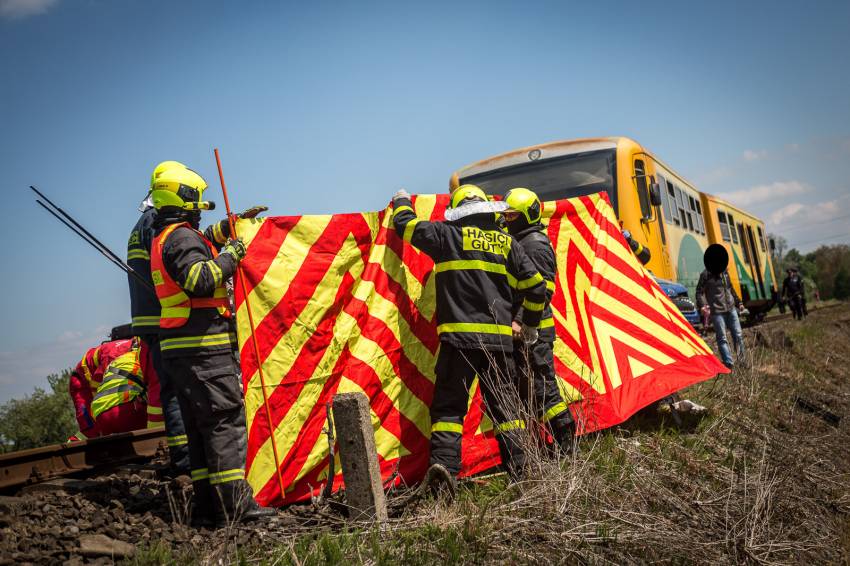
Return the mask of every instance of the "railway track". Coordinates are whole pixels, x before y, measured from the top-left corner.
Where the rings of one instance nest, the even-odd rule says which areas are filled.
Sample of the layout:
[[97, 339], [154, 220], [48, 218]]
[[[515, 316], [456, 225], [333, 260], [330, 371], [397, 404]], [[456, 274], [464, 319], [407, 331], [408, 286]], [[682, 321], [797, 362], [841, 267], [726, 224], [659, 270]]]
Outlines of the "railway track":
[[161, 450], [166, 450], [166, 437], [164, 428], [159, 428], [133, 431], [77, 442], [57, 444], [34, 449], [19, 451], [0, 455], [0, 490], [8, 490], [64, 476], [89, 472], [151, 458]]

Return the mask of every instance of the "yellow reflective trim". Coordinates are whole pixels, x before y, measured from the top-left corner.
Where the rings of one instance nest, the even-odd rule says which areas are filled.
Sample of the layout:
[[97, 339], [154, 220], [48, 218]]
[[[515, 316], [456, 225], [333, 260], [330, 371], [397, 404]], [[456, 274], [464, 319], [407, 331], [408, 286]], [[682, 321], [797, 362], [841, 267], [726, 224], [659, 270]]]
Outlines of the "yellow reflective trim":
[[164, 285], [164, 279], [160, 271], [159, 270], [155, 270], [151, 272], [151, 276], [153, 281], [156, 286]]
[[185, 283], [184, 288], [189, 291], [194, 291], [196, 285], [200, 275], [203, 266], [205, 262], [197, 262], [190, 267]]
[[539, 325], [538, 328], [541, 329], [549, 328], [554, 327], [554, 320], [550, 315], [549, 317], [541, 320]]
[[410, 243], [414, 231], [416, 226], [421, 220], [414, 218], [408, 222], [405, 226], [403, 236], [403, 240]]
[[530, 311], [536, 311], [538, 312], [544, 310], [545, 303], [538, 303], [524, 298], [522, 305], [523, 308]]
[[434, 272], [439, 273], [456, 270], [480, 270], [499, 274], [508, 275], [505, 264], [490, 262], [482, 260], [453, 260], [435, 264]]
[[401, 205], [403, 206], [396, 207], [393, 212], [393, 217], [399, 213], [406, 210], [407, 211], [414, 212], [415, 215], [415, 213], [412, 207], [407, 205]]
[[140, 249], [136, 249], [132, 250], [129, 250], [127, 256], [127, 260], [150, 260], [150, 254], [146, 250]]
[[161, 351], [185, 348], [193, 348], [225, 345], [236, 341], [236, 335], [229, 333], [210, 334], [212, 335], [184, 337], [165, 339], [160, 342], [161, 347]]
[[137, 316], [132, 318], [132, 322], [133, 326], [154, 326], [158, 327], [160, 322], [160, 316]]
[[226, 470], [209, 474], [210, 485], [215, 485], [228, 482], [240, 480], [244, 479], [245, 475], [244, 469], [238, 468], [236, 469]]
[[147, 413], [150, 414], [159, 415], [163, 414], [163, 409], [160, 407], [156, 407], [149, 405], [147, 407]]
[[221, 226], [221, 222], [218, 222], [213, 225], [213, 235], [216, 242], [222, 244], [226, 242], [226, 239], [223, 233]]
[[221, 268], [216, 264], [214, 260], [208, 260], [206, 263], [213, 277], [214, 283], [216, 287], [220, 286], [222, 281], [223, 274]]
[[551, 291], [554, 292], [556, 289], [556, 283], [553, 281], [546, 280], [546, 288]]
[[80, 431], [77, 431], [73, 436], [82, 441], [87, 439], [87, 436]]
[[208, 468], [199, 469], [191, 470], [190, 474], [192, 481], [197, 481], [209, 478], [209, 473]]
[[213, 297], [216, 298], [224, 298], [228, 297], [227, 288], [223, 286], [216, 287], [214, 291]]
[[167, 445], [170, 447], [175, 447], [184, 445], [188, 444], [188, 439], [187, 435], [183, 434], [184, 435], [180, 435], [167, 437]]
[[509, 422], [500, 423], [495, 425], [495, 434], [499, 434], [513, 430], [526, 429], [525, 422], [522, 420], [507, 421]]
[[481, 323], [444, 323], [437, 326], [438, 334], [454, 332], [464, 332], [490, 334], [497, 334], [501, 335], [512, 336], [512, 327], [504, 325]]
[[161, 314], [162, 318], [187, 318], [190, 316], [191, 310], [189, 307], [170, 307], [166, 308], [161, 308]]
[[462, 434], [463, 430], [463, 425], [458, 423], [438, 421], [433, 423], [431, 427], [431, 432], [450, 432], [460, 434]]
[[182, 303], [189, 302], [189, 297], [184, 291], [180, 291], [172, 295], [165, 297], [160, 297], [160, 303], [163, 308], [169, 307], [173, 307]]
[[567, 403], [562, 401], [549, 409], [545, 413], [542, 420], [545, 423], [556, 417], [566, 411], [568, 411], [568, 407]]
[[543, 277], [537, 272], [535, 275], [531, 277], [517, 282], [517, 290], [524, 290], [535, 286], [543, 281]]

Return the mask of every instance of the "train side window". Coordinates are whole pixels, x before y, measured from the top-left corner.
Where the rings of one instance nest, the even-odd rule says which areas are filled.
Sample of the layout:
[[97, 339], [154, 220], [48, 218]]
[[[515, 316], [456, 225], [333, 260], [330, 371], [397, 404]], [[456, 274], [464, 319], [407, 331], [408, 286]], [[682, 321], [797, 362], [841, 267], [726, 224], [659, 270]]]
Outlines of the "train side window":
[[674, 186], [675, 190], [678, 212], [681, 219], [682, 226], [687, 229], [688, 225], [686, 211], [683, 194], [681, 190], [678, 186]]
[[762, 252], [766, 254], [766, 246], [763, 232], [761, 227], [757, 225], [757, 230], [760, 247]]
[[728, 216], [728, 221], [731, 235], [733, 243], [739, 244], [738, 235], [735, 228], [735, 223], [731, 212]]
[[725, 212], [718, 210], [717, 213], [718, 219], [718, 223], [720, 228], [721, 236], [724, 241], [731, 241], [730, 232]]
[[666, 179], [662, 175], [658, 174], [658, 183], [661, 188], [660, 192], [662, 197], [662, 207], [665, 221], [669, 224], [672, 223], [672, 219], [669, 199], [668, 192], [666, 188], [667, 184]]
[[676, 201], [676, 195], [675, 190], [673, 184], [669, 181], [667, 181], [667, 191], [669, 204], [674, 222], [677, 226], [681, 224], [677, 206]]
[[642, 160], [635, 160], [635, 178], [642, 216], [644, 218], [650, 218], [652, 214], [647, 185], [647, 178], [644, 163]]
[[698, 223], [700, 228], [700, 233], [704, 236], [706, 233], [704, 220], [699, 200], [695, 200]]

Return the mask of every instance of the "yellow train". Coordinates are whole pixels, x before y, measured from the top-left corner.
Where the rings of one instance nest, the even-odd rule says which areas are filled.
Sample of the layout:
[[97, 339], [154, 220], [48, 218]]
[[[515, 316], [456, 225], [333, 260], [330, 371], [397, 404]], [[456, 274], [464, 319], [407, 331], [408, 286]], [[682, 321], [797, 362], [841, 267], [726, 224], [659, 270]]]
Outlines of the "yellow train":
[[638, 241], [649, 248], [652, 256], [646, 267], [658, 278], [677, 282], [685, 287], [692, 298], [703, 266], [703, 252], [712, 243], [724, 244], [730, 256], [729, 273], [738, 293], [754, 317], [773, 307], [777, 288], [762, 220], [712, 195], [702, 192], [634, 140], [624, 137], [607, 137], [554, 142], [514, 150], [470, 164], [456, 171], [450, 178], [450, 191], [465, 183], [477, 184], [490, 194], [502, 195], [512, 187], [526, 187], [535, 191], [543, 201], [606, 192], [621, 223]]

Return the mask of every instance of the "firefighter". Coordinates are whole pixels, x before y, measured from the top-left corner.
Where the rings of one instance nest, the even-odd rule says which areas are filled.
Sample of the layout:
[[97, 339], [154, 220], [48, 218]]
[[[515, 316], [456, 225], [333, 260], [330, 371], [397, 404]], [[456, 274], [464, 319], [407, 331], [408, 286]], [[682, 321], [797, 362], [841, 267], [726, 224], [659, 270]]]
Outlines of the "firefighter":
[[[575, 425], [568, 406], [561, 393], [554, 368], [553, 346], [555, 339], [554, 323], [550, 302], [555, 290], [556, 260], [552, 244], [541, 221], [542, 206], [535, 192], [525, 188], [513, 188], [506, 193], [505, 201], [509, 208], [504, 214], [508, 231], [521, 246], [545, 281], [546, 287], [546, 298], [539, 329], [538, 341], [528, 347], [521, 341], [521, 321], [525, 310], [519, 304], [513, 320], [514, 348], [513, 355], [518, 374], [527, 377], [521, 382], [520, 393], [526, 393], [527, 398], [534, 400], [534, 413], [550, 431], [564, 453], [571, 452], [575, 435]], [[528, 388], [532, 389], [533, 395], [527, 395]]]
[[452, 195], [445, 222], [429, 222], [416, 217], [409, 194], [402, 189], [393, 196], [393, 221], [396, 231], [402, 238], [432, 258], [435, 263], [437, 318], [440, 349], [435, 369], [436, 379], [431, 407], [430, 466], [426, 481], [435, 476], [452, 490], [461, 466], [461, 443], [463, 420], [466, 414], [470, 387], [477, 373], [486, 411], [494, 424], [500, 454], [507, 470], [514, 479], [519, 477], [525, 465], [525, 455], [521, 442], [525, 422], [517, 415], [518, 397], [514, 385], [512, 306], [514, 291], [524, 297], [520, 334], [525, 343], [532, 344], [537, 340], [539, 322], [545, 305], [546, 287], [543, 279], [522, 249], [511, 236], [502, 232], [497, 225], [495, 212], [505, 210], [506, 204], [488, 202], [485, 193], [475, 185], [462, 185]]
[[151, 367], [149, 374], [155, 370], [159, 384], [159, 398], [155, 404], [148, 404], [148, 411], [161, 410], [166, 430], [167, 442], [173, 475], [190, 474], [188, 442], [178, 400], [171, 380], [163, 368], [158, 336], [159, 330], [160, 308], [159, 300], [153, 290], [153, 282], [151, 278], [150, 255], [156, 209], [153, 205], [150, 192], [156, 180], [162, 173], [171, 168], [185, 168], [184, 164], [174, 161], [165, 161], [156, 166], [151, 176], [150, 188], [146, 197], [139, 207], [141, 214], [129, 237], [127, 251], [127, 263], [134, 271], [149, 283], [150, 287], [144, 285], [133, 276], [128, 276], [133, 334], [141, 339], [145, 344], [146, 365]]
[[241, 239], [229, 239], [219, 254], [216, 246], [198, 230], [201, 210], [212, 209], [214, 204], [201, 200], [207, 185], [201, 176], [187, 168], [169, 168], [156, 179], [152, 191], [153, 203], [158, 212], [154, 224], [155, 236], [151, 249], [151, 272], [161, 307], [159, 340], [164, 370], [173, 379], [188, 438], [194, 494], [193, 525], [224, 527], [234, 521], [244, 522], [275, 514], [274, 510], [262, 508], [255, 501], [250, 487], [245, 480], [246, 429], [241, 383], [235, 358], [236, 335], [226, 284], [235, 271], [237, 263], [247, 254]]
[[115, 358], [104, 371], [103, 378], [94, 395], [91, 405], [91, 414], [101, 435], [110, 434], [163, 426], [163, 414], [160, 406], [160, 388], [156, 373], [150, 365], [150, 357], [146, 351], [148, 346], [138, 338], [134, 338], [128, 351]]
[[68, 441], [76, 441], [101, 436], [101, 432], [97, 426], [91, 412], [91, 406], [94, 395], [103, 379], [104, 373], [113, 360], [131, 350], [132, 346], [132, 340], [126, 339], [107, 341], [100, 345], [87, 350], [70, 375], [69, 384], [69, 393], [75, 410], [75, 414], [80, 430], [71, 436]]
[[807, 310], [805, 304], [805, 289], [803, 280], [799, 275], [797, 268], [793, 267], [787, 269], [787, 277], [784, 279], [781, 293], [783, 299], [787, 301], [791, 311], [796, 320], [802, 320], [807, 314]]

